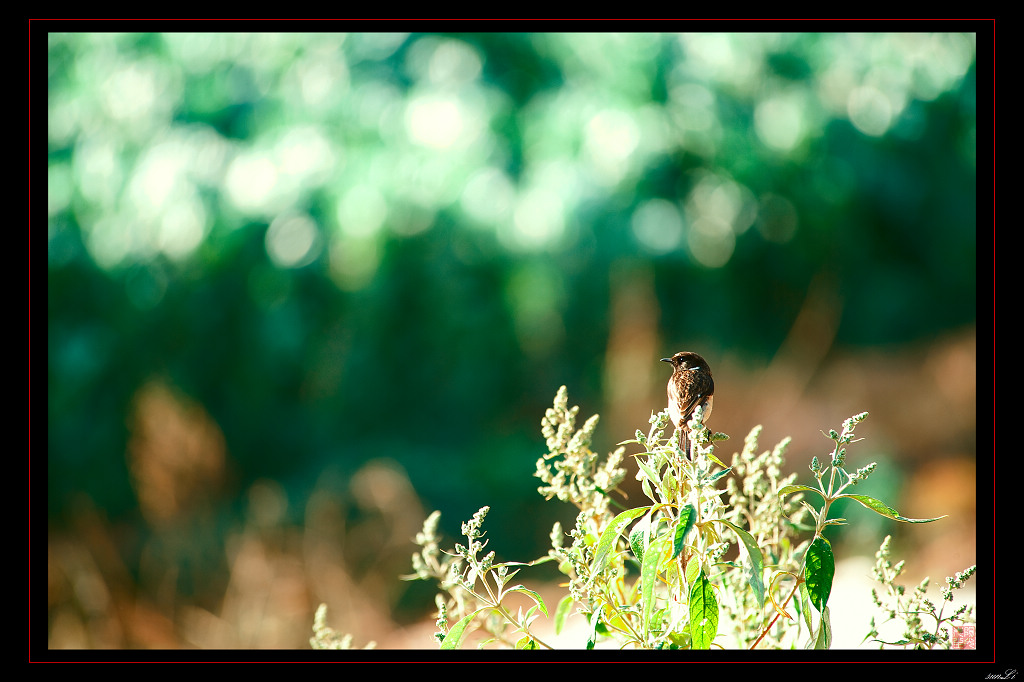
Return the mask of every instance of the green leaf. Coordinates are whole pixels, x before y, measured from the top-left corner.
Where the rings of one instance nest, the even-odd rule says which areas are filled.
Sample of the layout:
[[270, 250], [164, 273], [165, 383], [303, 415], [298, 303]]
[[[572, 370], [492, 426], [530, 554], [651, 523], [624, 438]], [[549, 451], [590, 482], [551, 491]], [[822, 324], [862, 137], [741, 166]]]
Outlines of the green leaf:
[[515, 650], [535, 650], [539, 649], [539, 645], [537, 643], [531, 636], [525, 636], [519, 640], [515, 646]]
[[[724, 463], [711, 452], [707, 452], [707, 457], [715, 463], [722, 467], [727, 467]], [[724, 440], [728, 439], [728, 436], [724, 434], [714, 434], [717, 435], [722, 435], [726, 438], [713, 438], [713, 440]], [[729, 467], [723, 474], [728, 472], [731, 467]]]
[[712, 585], [702, 571], [694, 582], [689, 594], [689, 613], [692, 648], [697, 649], [709, 649], [717, 633], [719, 614], [719, 609]]
[[821, 617], [819, 623], [819, 628], [814, 639], [813, 649], [830, 649], [832, 641], [832, 630], [830, 622], [830, 612], [827, 605], [821, 613]]
[[685, 544], [685, 538], [694, 525], [696, 517], [696, 510], [692, 505], [688, 504], [680, 510], [679, 520], [674, 537], [672, 558], [677, 557], [681, 552]]
[[[790, 620], [794, 618], [785, 610], [784, 606], [775, 599], [775, 591], [774, 589], [777, 581], [784, 578], [786, 574], [778, 573], [772, 578], [767, 595], [775, 611], [780, 615]], [[801, 580], [799, 584], [802, 589], [805, 584]]]
[[778, 494], [780, 498], [792, 493], [803, 491], [806, 492], [813, 492], [822, 495], [821, 491], [816, 488], [804, 485], [797, 484], [785, 485], [779, 490]]
[[525, 594], [533, 599], [535, 603], [540, 609], [544, 613], [545, 617], [549, 617], [547, 608], [541, 596], [536, 592], [520, 585], [507, 589], [508, 592], [517, 592]]
[[600, 623], [600, 614], [601, 610], [600, 606], [591, 614], [590, 622], [589, 623], [591, 632], [586, 643], [586, 649], [591, 650], [595, 647], [598, 631], [598, 627]]
[[566, 620], [570, 614], [570, 611], [574, 603], [574, 599], [570, 594], [561, 599], [556, 609], [555, 620], [555, 633], [560, 634], [564, 626]]
[[645, 550], [648, 544], [651, 530], [650, 516], [648, 515], [636, 524], [629, 536], [629, 542], [634, 555], [638, 561], [642, 564]]
[[694, 557], [686, 564], [684, 577], [687, 584], [693, 585], [701, 571], [701, 563], [697, 557]]
[[461, 647], [461, 642], [467, 627], [479, 611], [475, 611], [457, 622], [449, 631], [440, 645], [440, 649], [457, 649]]
[[751, 556], [751, 561], [750, 565], [746, 567], [747, 573], [747, 582], [751, 589], [757, 601], [759, 608], [763, 608], [765, 599], [765, 587], [763, 581], [763, 565], [758, 565]]
[[834, 555], [829, 541], [822, 536], [817, 536], [808, 548], [805, 560], [805, 577], [808, 593], [812, 604], [819, 612], [823, 612], [829, 598], [835, 571]]
[[812, 608], [806, 582], [800, 582], [799, 588], [800, 590], [800, 597], [799, 602], [801, 606], [800, 611], [803, 617], [809, 633], [813, 634], [814, 630], [811, 612]]
[[601, 573], [606, 566], [617, 539], [622, 530], [633, 520], [647, 512], [651, 507], [645, 506], [626, 511], [616, 516], [605, 530], [598, 542], [592, 569], [593, 573]]
[[655, 483], [660, 483], [661, 477], [658, 472], [658, 470], [655, 470], [640, 457], [636, 457], [635, 460], [639, 468], [649, 480]]
[[763, 555], [754, 538], [749, 532], [728, 521], [721, 519], [712, 519], [727, 526], [734, 531], [744, 544], [751, 562], [749, 569], [748, 583], [752, 589], [760, 607], [764, 606], [765, 592], [765, 587], [763, 583], [764, 563]]
[[946, 517], [946, 515], [928, 519], [913, 519], [901, 516], [896, 510], [886, 505], [880, 501], [867, 495], [849, 494], [841, 494], [836, 498], [849, 498], [858, 502], [867, 508], [885, 517], [895, 520], [908, 523], [926, 523], [935, 521]]
[[657, 502], [658, 498], [654, 493], [649, 479], [645, 477], [641, 480], [641, 487], [644, 494], [652, 501]]
[[653, 541], [645, 554], [641, 569], [641, 588], [644, 631], [644, 637], [647, 637], [655, 602], [654, 590], [657, 580], [658, 567], [665, 552], [667, 543], [667, 534], [659, 537]]
[[727, 474], [731, 471], [732, 467], [729, 467], [714, 473], [710, 475], [707, 479], [706, 483], [711, 484]]
[[516, 575], [521, 569], [517, 569], [507, 574], [499, 581], [498, 574], [492, 573], [492, 578], [500, 589]]

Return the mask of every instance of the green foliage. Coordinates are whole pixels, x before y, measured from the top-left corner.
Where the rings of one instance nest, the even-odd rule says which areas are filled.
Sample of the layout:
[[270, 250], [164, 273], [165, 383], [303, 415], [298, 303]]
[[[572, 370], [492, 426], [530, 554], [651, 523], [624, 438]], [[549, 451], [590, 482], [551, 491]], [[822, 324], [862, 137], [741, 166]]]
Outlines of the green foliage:
[[[438, 639], [441, 649], [456, 649], [462, 646], [464, 638], [473, 624], [491, 634], [493, 638], [480, 643], [481, 647], [493, 641], [518, 649], [551, 648], [530, 632], [529, 625], [541, 613], [549, 617], [548, 607], [540, 595], [520, 584], [508, 584], [522, 567], [535, 565], [549, 561], [548, 557], [529, 563], [509, 562], [495, 564], [493, 551], [479, 557], [486, 544], [481, 526], [490, 508], [484, 506], [461, 528], [468, 544], [456, 543], [454, 552], [441, 559], [436, 536], [438, 512], [431, 513], [416, 540], [423, 550], [413, 556], [414, 573], [405, 579], [434, 579], [452, 596], [448, 602], [438, 594]], [[535, 604], [525, 613], [512, 614], [502, 602], [511, 592], [525, 595]], [[459, 620], [448, 628], [448, 613], [459, 613]]]
[[[314, 649], [352, 649], [353, 638], [351, 634], [342, 635], [326, 624], [327, 612], [327, 606], [321, 603], [315, 614], [313, 628], [314, 635], [310, 640], [310, 646]], [[375, 644], [371, 642], [363, 648], [369, 649], [374, 648]]]
[[[846, 521], [828, 516], [830, 504], [849, 496], [886, 518], [916, 524], [935, 520], [907, 519], [874, 498], [843, 492], [868, 477], [875, 464], [847, 473], [845, 452], [866, 412], [845, 421], [841, 432], [828, 431], [835, 447], [826, 466], [814, 457], [810, 466], [817, 486], [799, 485], [779, 474], [788, 440], [756, 456], [758, 428], [753, 429], [727, 468], [713, 451], [728, 436], [706, 430], [697, 411], [690, 422], [693, 460], [679, 448], [678, 433], [665, 440], [666, 412], [651, 416], [650, 431], [622, 444], [603, 464], [589, 446], [597, 416], [575, 429], [578, 407], [569, 408], [564, 385], [541, 423], [549, 451], [536, 462], [541, 495], [569, 502], [580, 508], [568, 547], [560, 525], [553, 527], [548, 555], [530, 563], [494, 563], [494, 552], [478, 557], [486, 544], [481, 528], [487, 506], [462, 527], [468, 542], [441, 560], [436, 535], [437, 511], [429, 517], [417, 542], [422, 550], [413, 555], [414, 579], [436, 580], [441, 588], [437, 634], [442, 648], [461, 648], [470, 629], [482, 629], [492, 637], [479, 644], [500, 643], [517, 648], [551, 648], [529, 629], [538, 612], [548, 615], [547, 606], [538, 594], [520, 585], [507, 585], [520, 568], [554, 560], [569, 579], [569, 594], [557, 604], [555, 630], [560, 633], [573, 609], [588, 622], [588, 650], [609, 639], [621, 647], [709, 649], [726, 645], [718, 638], [727, 632], [740, 647], [794, 647], [802, 637], [807, 648], [826, 649], [832, 645], [831, 613], [828, 604], [835, 574], [835, 556], [823, 529]], [[635, 454], [641, 486], [651, 503], [612, 515], [608, 502], [622, 476], [620, 462], [624, 446], [631, 444], [644, 448]], [[903, 592], [890, 584], [898, 573], [888, 563], [885, 541], [875, 576], [895, 594]], [[513, 615], [501, 601], [511, 592], [526, 594], [534, 605], [524, 614]], [[810, 491], [824, 499], [819, 509], [801, 499]], [[802, 621], [786, 611], [795, 595]], [[948, 584], [958, 588], [973, 572], [973, 567]], [[915, 631], [913, 642], [935, 641], [935, 636]], [[734, 560], [724, 559], [733, 544], [741, 548]], [[797, 544], [797, 535], [808, 530], [812, 540]], [[449, 613], [458, 614], [458, 622], [448, 627]], [[932, 616], [940, 626], [944, 621], [941, 614]], [[788, 597], [778, 599], [790, 582]]]
[[[872, 599], [882, 616], [881, 622], [876, 625], [875, 618], [871, 618], [871, 629], [864, 639], [879, 643], [881, 648], [911, 648], [916, 649], [951, 648], [951, 627], [960, 627], [974, 622], [972, 606], [967, 604], [957, 607], [950, 615], [945, 613], [947, 605], [953, 603], [953, 591], [962, 588], [964, 584], [976, 571], [977, 567], [973, 565], [952, 577], [946, 577], [946, 586], [941, 589], [941, 606], [937, 607], [927, 596], [929, 578], [925, 579], [908, 594], [905, 586], [895, 582], [904, 570], [904, 561], [893, 565], [891, 558], [891, 536], [886, 536], [877, 553], [873, 576], [883, 589], [881, 596], [876, 589], [872, 589]], [[893, 629], [888, 624], [903, 628], [895, 632], [900, 639], [888, 641], [879, 638], [879, 628]]]
[[804, 577], [812, 605], [820, 612], [824, 612], [830, 593], [835, 571], [835, 563], [831, 545], [825, 537], [819, 536], [814, 539], [808, 549], [806, 557]]
[[693, 583], [689, 595], [689, 613], [690, 623], [689, 627], [692, 639], [692, 649], [710, 649], [718, 632], [719, 616], [719, 609], [712, 584], [702, 571]]

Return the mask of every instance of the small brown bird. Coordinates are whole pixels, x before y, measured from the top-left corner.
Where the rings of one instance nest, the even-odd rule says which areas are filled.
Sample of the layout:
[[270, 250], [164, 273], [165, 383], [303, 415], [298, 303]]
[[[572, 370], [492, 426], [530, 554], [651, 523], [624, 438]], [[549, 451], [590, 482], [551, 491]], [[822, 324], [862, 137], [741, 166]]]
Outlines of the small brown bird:
[[670, 363], [673, 367], [673, 373], [667, 384], [668, 412], [673, 425], [682, 432], [680, 444], [688, 458], [692, 459], [687, 440], [689, 429], [686, 422], [691, 421], [695, 407], [701, 404], [703, 411], [702, 424], [710, 417], [713, 405], [714, 383], [709, 365], [699, 354], [691, 352], [679, 352], [668, 358], [662, 358], [661, 361]]

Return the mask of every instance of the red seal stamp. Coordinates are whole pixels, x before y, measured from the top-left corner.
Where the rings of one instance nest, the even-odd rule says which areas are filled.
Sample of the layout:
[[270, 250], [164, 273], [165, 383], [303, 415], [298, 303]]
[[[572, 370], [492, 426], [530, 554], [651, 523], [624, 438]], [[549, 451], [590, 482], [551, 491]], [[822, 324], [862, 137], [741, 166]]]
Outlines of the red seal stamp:
[[960, 626], [953, 626], [951, 635], [951, 649], [976, 649], [976, 633], [974, 624], [968, 624]]

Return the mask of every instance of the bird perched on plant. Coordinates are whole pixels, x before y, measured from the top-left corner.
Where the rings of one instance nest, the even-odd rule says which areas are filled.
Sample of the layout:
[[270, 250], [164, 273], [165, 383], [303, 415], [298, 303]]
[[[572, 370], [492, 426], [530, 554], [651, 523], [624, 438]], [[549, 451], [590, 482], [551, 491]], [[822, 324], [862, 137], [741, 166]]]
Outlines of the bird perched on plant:
[[710, 367], [703, 357], [694, 352], [679, 352], [668, 358], [662, 358], [661, 361], [671, 363], [673, 372], [667, 383], [668, 413], [673, 424], [681, 433], [681, 446], [688, 458], [692, 458], [688, 445], [689, 428], [686, 423], [692, 419], [694, 410], [698, 405], [702, 406], [703, 413], [701, 423], [705, 422], [711, 415], [713, 404], [714, 383]]

